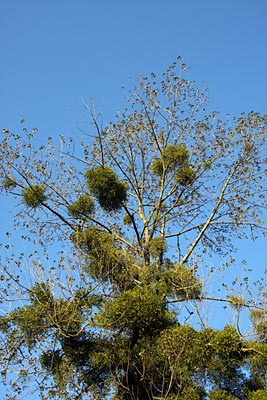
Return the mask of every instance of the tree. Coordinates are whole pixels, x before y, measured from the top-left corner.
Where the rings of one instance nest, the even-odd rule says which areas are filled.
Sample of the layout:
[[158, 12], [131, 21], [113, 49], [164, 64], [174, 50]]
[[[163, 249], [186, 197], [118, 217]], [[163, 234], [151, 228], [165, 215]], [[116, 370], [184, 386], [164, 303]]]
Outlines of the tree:
[[[3, 194], [14, 195], [20, 208], [15, 218], [15, 226], [22, 235], [21, 240], [32, 250], [25, 260], [24, 252], [17, 259], [11, 254], [4, 265], [1, 277], [3, 285], [2, 294], [6, 312], [1, 317], [1, 369], [7, 385], [15, 397], [36, 383], [41, 399], [86, 399], [149, 400], [260, 399], [267, 398], [267, 347], [266, 340], [267, 324], [264, 292], [257, 300], [245, 276], [246, 297], [230, 285], [227, 296], [215, 296], [210, 281], [218, 269], [224, 271], [233, 261], [234, 239], [254, 237], [267, 234], [264, 219], [266, 204], [266, 133], [267, 117], [253, 112], [223, 123], [215, 112], [205, 116], [207, 94], [186, 78], [187, 68], [180, 58], [163, 75], [159, 83], [155, 74], [142, 78], [129, 94], [129, 107], [112, 122], [103, 128], [102, 116], [85, 103], [96, 133], [87, 135], [78, 152], [74, 152], [74, 141], [61, 138], [60, 153], [49, 138], [48, 144], [33, 148], [38, 141], [37, 131], [29, 132], [23, 127], [23, 137], [4, 130], [0, 157]], [[243, 308], [250, 311], [253, 336], [245, 336], [240, 332], [239, 319], [236, 324], [225, 323], [223, 329], [216, 329], [203, 320], [203, 311], [207, 302], [228, 304], [238, 316]], [[213, 266], [206, 282], [207, 259], [215, 254], [218, 267]]]

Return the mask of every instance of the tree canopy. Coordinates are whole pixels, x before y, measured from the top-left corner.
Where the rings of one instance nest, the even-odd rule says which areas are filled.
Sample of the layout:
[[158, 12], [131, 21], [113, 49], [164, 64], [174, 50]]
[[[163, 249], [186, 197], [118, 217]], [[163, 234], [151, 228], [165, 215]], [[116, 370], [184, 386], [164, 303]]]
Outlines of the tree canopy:
[[[218, 271], [227, 277], [227, 270], [235, 261], [233, 257], [235, 240], [266, 236], [266, 149], [267, 117], [254, 112], [221, 120], [217, 112], [207, 113], [207, 93], [187, 78], [188, 69], [180, 58], [159, 78], [153, 73], [148, 77], [143, 76], [127, 95], [128, 107], [116, 116], [115, 121], [104, 125], [102, 115], [87, 103], [83, 104], [90, 117], [91, 124], [81, 141], [61, 137], [59, 149], [49, 137], [47, 144], [40, 144], [37, 128], [29, 132], [23, 125], [22, 135], [3, 129], [0, 153], [0, 171], [3, 194], [14, 198], [16, 206], [15, 231], [8, 234], [7, 257], [1, 266], [1, 290], [2, 314], [0, 320], [1, 344], [0, 367], [8, 398], [15, 399], [26, 391], [37, 390], [41, 399], [184, 400], [267, 400], [267, 329], [265, 292], [261, 282], [250, 282], [246, 276], [239, 287], [235, 284], [242, 271], [236, 267], [234, 283], [224, 282], [224, 292], [216, 283]], [[224, 326], [215, 328], [208, 317], [213, 304], [221, 304], [220, 317]], [[251, 330], [247, 335], [240, 330], [239, 315], [244, 308], [249, 312]], [[227, 318], [229, 306], [237, 319]]]

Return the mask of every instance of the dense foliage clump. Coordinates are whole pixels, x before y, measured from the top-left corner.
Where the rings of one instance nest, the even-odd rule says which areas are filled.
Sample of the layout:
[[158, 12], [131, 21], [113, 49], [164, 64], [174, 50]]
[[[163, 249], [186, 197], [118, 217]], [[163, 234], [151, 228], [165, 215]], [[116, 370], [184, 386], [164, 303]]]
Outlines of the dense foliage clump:
[[87, 183], [89, 188], [92, 195], [96, 197], [100, 205], [104, 210], [109, 211], [116, 211], [121, 208], [123, 203], [126, 199], [127, 193], [127, 186], [123, 182], [118, 179], [117, 175], [113, 172], [111, 168], [107, 167], [97, 167], [86, 172]]
[[90, 196], [86, 195], [81, 195], [75, 202], [68, 207], [68, 211], [70, 215], [76, 218], [81, 218], [88, 217], [93, 213], [94, 209], [94, 204], [93, 200]]
[[25, 205], [29, 207], [36, 208], [42, 204], [47, 198], [45, 193], [45, 189], [43, 185], [34, 185], [23, 189], [22, 195]]
[[151, 164], [153, 174], [161, 176], [165, 171], [165, 173], [171, 171], [176, 170], [187, 165], [190, 153], [186, 147], [181, 144], [179, 145], [170, 144], [163, 148], [161, 154], [161, 158], [155, 158], [152, 162], [152, 166]]

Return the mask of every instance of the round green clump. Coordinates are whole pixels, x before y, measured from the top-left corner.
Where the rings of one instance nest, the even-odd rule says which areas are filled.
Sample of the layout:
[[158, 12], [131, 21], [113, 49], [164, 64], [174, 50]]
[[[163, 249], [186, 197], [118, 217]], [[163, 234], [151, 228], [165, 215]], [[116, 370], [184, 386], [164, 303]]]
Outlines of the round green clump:
[[195, 172], [191, 167], [187, 166], [183, 167], [177, 172], [177, 173], [175, 177], [177, 183], [181, 185], [182, 186], [188, 186], [193, 184], [195, 180], [196, 176]]
[[153, 175], [161, 176], [164, 170], [166, 171], [170, 171], [176, 168], [182, 167], [187, 164], [189, 156], [189, 152], [184, 145], [181, 144], [177, 145], [171, 144], [162, 149], [162, 154], [160, 158], [155, 158], [152, 162], [151, 166]]
[[15, 180], [15, 179], [9, 177], [5, 177], [2, 181], [2, 188], [6, 190], [14, 188], [17, 184]]
[[163, 149], [163, 153], [162, 155], [165, 160], [171, 165], [175, 164], [179, 166], [184, 165], [187, 161], [189, 157], [189, 150], [182, 144], [177, 145], [171, 144], [170, 144]]
[[115, 172], [111, 168], [107, 167], [96, 167], [86, 172], [87, 183], [91, 194], [96, 197], [101, 207], [106, 211], [117, 211], [121, 208], [123, 203], [126, 199], [127, 195], [127, 187], [125, 183], [119, 180]]
[[68, 207], [68, 213], [72, 216], [76, 218], [79, 218], [88, 217], [93, 213], [94, 209], [94, 202], [91, 196], [84, 194], [86, 195], [81, 195], [76, 201]]
[[123, 224], [126, 225], [131, 225], [133, 222], [133, 216], [128, 214], [125, 214], [123, 217]]
[[172, 319], [172, 314], [166, 310], [166, 306], [164, 297], [158, 295], [156, 291], [152, 291], [150, 287], [145, 286], [141, 288], [139, 287], [124, 291], [111, 302], [107, 304], [101, 315], [101, 319], [104, 326], [112, 326], [121, 329], [126, 329], [131, 331], [135, 331], [143, 332], [144, 335], [154, 334], [164, 326], [168, 326]]
[[45, 189], [43, 185], [34, 185], [27, 188], [24, 188], [22, 194], [24, 204], [29, 207], [36, 208], [42, 204], [47, 198], [45, 194]]
[[151, 166], [152, 172], [154, 175], [161, 176], [163, 172], [164, 166], [164, 164], [162, 158], [155, 158], [152, 162]]

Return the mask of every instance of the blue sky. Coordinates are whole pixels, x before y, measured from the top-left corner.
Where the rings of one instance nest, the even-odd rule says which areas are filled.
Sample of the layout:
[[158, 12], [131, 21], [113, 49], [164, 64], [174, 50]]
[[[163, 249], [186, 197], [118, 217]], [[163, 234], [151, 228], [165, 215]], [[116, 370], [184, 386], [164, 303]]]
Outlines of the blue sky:
[[265, 0], [203, 0], [125, 1], [55, 0], [38, 1], [34, 0], [11, 0], [1, 2], [0, 11], [1, 62], [0, 67], [1, 88], [0, 93], [0, 114], [1, 128], [15, 128], [21, 118], [25, 118], [29, 126], [37, 126], [44, 135], [56, 135], [60, 133], [75, 135], [76, 122], [66, 109], [80, 111], [79, 98], [92, 99], [98, 104], [104, 104], [104, 116], [109, 120], [124, 103], [120, 87], [129, 83], [129, 77], [151, 72], [161, 73], [180, 54], [192, 69], [191, 78], [210, 87], [210, 106], [225, 113], [238, 114], [243, 111], [255, 110], [266, 113], [267, 65], [266, 39], [267, 35], [267, 4]]
[[[80, 122], [72, 115], [81, 111], [80, 99], [93, 100], [98, 105], [103, 105], [104, 120], [111, 120], [117, 110], [126, 106], [121, 87], [129, 83], [129, 77], [154, 72], [160, 75], [180, 54], [192, 69], [190, 77], [201, 85], [205, 82], [210, 89], [210, 107], [215, 110], [234, 115], [253, 110], [265, 114], [267, 110], [267, 4], [266, 0], [137, 0], [133, 1], [121, 0], [45, 0], [2, 0], [0, 6], [0, 129], [20, 130], [20, 119], [25, 118], [28, 128], [38, 127], [41, 136], [79, 136], [78, 126]], [[264, 240], [257, 245], [246, 242], [246, 249], [241, 245], [242, 254], [261, 267], [265, 266]], [[6, 213], [7, 201], [2, 198], [1, 235], [12, 227]]]

